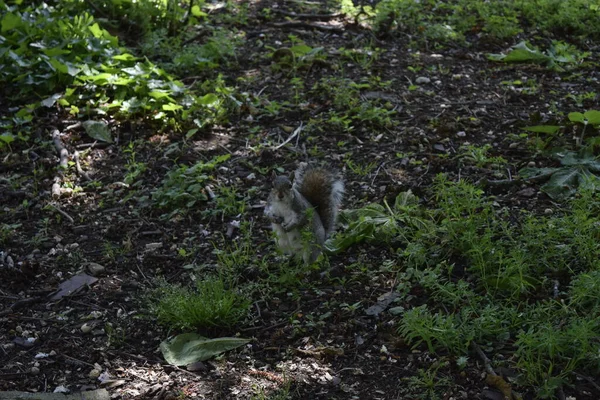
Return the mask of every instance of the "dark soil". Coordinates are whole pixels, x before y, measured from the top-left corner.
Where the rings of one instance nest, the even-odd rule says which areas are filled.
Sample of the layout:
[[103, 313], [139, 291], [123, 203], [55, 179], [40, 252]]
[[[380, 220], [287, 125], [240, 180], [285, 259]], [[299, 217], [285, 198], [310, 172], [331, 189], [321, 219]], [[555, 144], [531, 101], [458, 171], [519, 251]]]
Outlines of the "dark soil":
[[[183, 265], [215, 265], [214, 246], [224, 248], [238, 237], [237, 229], [230, 238], [226, 234], [233, 220], [255, 221], [253, 236], [259, 258], [275, 249], [269, 242], [269, 225], [262, 215], [269, 179], [255, 169], [281, 166], [290, 172], [299, 161], [313, 159], [326, 162], [343, 171], [347, 186], [346, 209], [381, 201], [409, 189], [428, 203], [428, 186], [438, 172], [479, 182], [503, 206], [540, 212], [555, 206], [538, 188], [514, 179], [525, 165], [550, 166], [553, 162], [539, 154], [524, 140], [517, 139], [521, 127], [555, 119], [555, 109], [566, 112], [599, 107], [594, 99], [578, 106], [565, 95], [589, 92], [599, 77], [597, 59], [573, 72], [556, 72], [532, 65], [503, 65], [486, 60], [486, 54], [508, 48], [513, 43], [458, 45], [432, 50], [411, 50], [407, 37], [377, 38], [369, 31], [340, 18], [329, 21], [342, 30], [335, 32], [300, 27], [286, 28], [271, 26], [286, 19], [276, 12], [269, 22], [253, 5], [247, 26], [236, 27], [248, 37], [236, 63], [223, 72], [229, 85], [275, 102], [293, 98], [289, 71], [274, 68], [266, 46], [281, 47], [292, 33], [311, 47], [324, 47], [328, 62], [337, 59], [336, 49], [372, 46], [382, 49], [381, 56], [366, 69], [347, 59], [342, 71], [327, 63], [313, 63], [298, 72], [304, 82], [303, 103], [273, 119], [243, 109], [231, 122], [168, 154], [169, 145], [182, 141], [175, 135], [140, 132], [134, 125], [117, 127], [121, 145], [135, 139], [148, 139], [135, 147], [135, 161], [147, 164], [138, 185], [124, 184], [131, 156], [123, 145], [93, 147], [83, 162], [86, 172], [101, 184], [94, 189], [73, 172], [73, 181], [85, 189], [53, 201], [50, 192], [58, 159], [51, 141], [28, 152], [8, 155], [0, 170], [0, 219], [15, 226], [3, 235], [0, 249], [12, 257], [17, 269], [0, 268], [0, 390], [52, 391], [61, 384], [74, 391], [101, 386], [93, 371], [111, 375], [103, 384], [115, 399], [165, 399], [169, 398], [248, 399], [262, 387], [266, 396], [289, 380], [293, 399], [501, 399], [500, 393], [485, 382], [486, 370], [481, 359], [472, 353], [464, 370], [457, 370], [455, 359], [444, 354], [429, 354], [424, 346], [413, 349], [397, 337], [397, 319], [386, 313], [370, 317], [364, 311], [393, 289], [395, 274], [381, 265], [393, 257], [393, 248], [361, 246], [330, 258], [330, 274], [299, 277], [299, 285], [269, 296], [267, 301], [255, 299], [251, 321], [233, 330], [202, 332], [208, 335], [238, 335], [254, 339], [249, 345], [206, 363], [193, 372], [167, 365], [158, 350], [159, 343], [173, 333], [155, 323], [141, 298], [158, 276], [173, 282], [189, 282], [190, 272]], [[237, 187], [241, 194], [253, 188], [246, 213], [236, 218], [202, 217], [199, 212], [168, 220], [161, 219], [162, 210], [138, 208], [137, 200], [152, 193], [171, 167], [229, 153], [233, 156], [216, 173], [219, 184]], [[394, 83], [370, 96], [382, 96], [397, 110], [392, 127], [376, 127], [358, 123], [352, 132], [328, 130], [301, 135], [297, 149], [294, 142], [278, 150], [255, 150], [269, 140], [277, 146], [296, 127], [332, 107], [331, 100], [308, 91], [323, 77], [343, 76], [357, 82], [374, 75]], [[60, 284], [87, 267], [90, 261], [106, 267], [96, 282], [74, 294], [51, 302], [48, 297]], [[491, 145], [490, 155], [504, 157], [509, 163], [500, 169], [473, 166], [458, 159], [461, 144]], [[77, 129], [66, 132], [63, 114], [41, 118], [41, 131], [58, 124], [69, 152], [90, 141]], [[576, 387], [564, 387], [564, 395], [579, 400], [600, 398], [597, 384], [578, 377]], [[439, 365], [434, 381], [437, 398], [428, 392], [426, 385], [415, 386], [415, 378]], [[366, 176], [353, 173], [342, 161], [348, 152], [356, 164], [376, 164]], [[528, 95], [507, 81], [535, 81], [536, 92]], [[177, 257], [180, 247], [195, 249], [191, 258]], [[420, 76], [430, 80], [409, 90]], [[361, 303], [354, 312], [340, 305]], [[292, 10], [292, 4], [280, 3], [278, 10]], [[490, 360], [511, 355], [487, 353]], [[236, 77], [256, 77], [237, 84]], [[17, 187], [5, 180], [17, 176]], [[51, 203], [71, 217], [73, 221], [52, 207]], [[261, 279], [249, 272], [247, 280]], [[353, 267], [360, 262], [368, 271]], [[84, 323], [93, 328], [85, 334]]]

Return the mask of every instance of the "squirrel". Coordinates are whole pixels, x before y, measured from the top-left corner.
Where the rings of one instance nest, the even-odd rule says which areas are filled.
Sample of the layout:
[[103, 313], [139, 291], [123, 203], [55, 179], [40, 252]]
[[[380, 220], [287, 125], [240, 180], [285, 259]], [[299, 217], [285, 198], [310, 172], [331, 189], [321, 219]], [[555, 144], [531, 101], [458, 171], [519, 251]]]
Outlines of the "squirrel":
[[[285, 253], [294, 256], [301, 256], [306, 264], [313, 263], [318, 257], [326, 240], [335, 229], [338, 213], [344, 194], [344, 183], [341, 177], [327, 169], [310, 165], [306, 163], [300, 163], [294, 174], [293, 184], [290, 178], [273, 174], [273, 187], [268, 198], [264, 213], [272, 224], [272, 228], [276, 235], [278, 247]], [[302, 231], [310, 223], [312, 239], [306, 246], [303, 242]]]

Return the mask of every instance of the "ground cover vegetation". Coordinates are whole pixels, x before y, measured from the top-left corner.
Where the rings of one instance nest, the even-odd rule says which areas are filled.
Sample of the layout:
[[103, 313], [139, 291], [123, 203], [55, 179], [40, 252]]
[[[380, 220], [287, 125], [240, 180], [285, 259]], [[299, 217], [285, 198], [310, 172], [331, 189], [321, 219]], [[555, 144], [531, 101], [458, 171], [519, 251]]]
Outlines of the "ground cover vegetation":
[[[355, 399], [596, 399], [600, 397], [600, 247], [598, 52], [600, 8], [594, 1], [385, 0], [372, 2], [341, 0], [323, 2], [126, 0], [0, 1], [0, 205], [0, 390], [32, 391], [106, 389], [115, 398]], [[302, 266], [277, 253], [263, 211], [272, 172], [288, 173], [304, 160], [324, 162], [344, 172], [347, 190], [339, 228], [316, 265]]]

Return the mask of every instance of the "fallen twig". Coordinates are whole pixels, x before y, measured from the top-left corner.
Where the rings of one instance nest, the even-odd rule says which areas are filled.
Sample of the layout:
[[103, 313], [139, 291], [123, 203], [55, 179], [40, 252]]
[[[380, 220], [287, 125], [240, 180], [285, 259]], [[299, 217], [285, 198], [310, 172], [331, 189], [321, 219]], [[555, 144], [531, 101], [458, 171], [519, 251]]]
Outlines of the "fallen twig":
[[49, 206], [53, 208], [66, 218], [72, 223], [74, 223], [75, 222], [73, 218], [67, 213], [61, 209], [57, 206], [53, 204], [48, 204]]
[[52, 133], [52, 138], [56, 149], [59, 155], [60, 160], [59, 161], [59, 166], [65, 170], [68, 166], [68, 150], [64, 146], [60, 138], [60, 132], [56, 128]]
[[[509, 383], [506, 382], [501, 376], [497, 374], [493, 368], [490, 360], [485, 354], [482, 350], [475, 342], [471, 342], [471, 347], [480, 358], [484, 364], [485, 369], [488, 375], [488, 379], [486, 381], [490, 380], [490, 384], [491, 383], [500, 390], [501, 390], [505, 397], [509, 397], [513, 400], [521, 400], [522, 396], [516, 392], [512, 390]], [[493, 379], [489, 379], [490, 376]]]
[[300, 126], [294, 130], [294, 132], [282, 143], [273, 149], [277, 150], [284, 146], [288, 143], [295, 137], [299, 135], [303, 128], [303, 123], [301, 122]]
[[76, 169], [79, 175], [83, 177], [88, 181], [90, 181], [92, 180], [89, 176], [81, 167], [79, 157], [79, 152], [76, 150], [74, 153], [74, 158], [76, 166]]

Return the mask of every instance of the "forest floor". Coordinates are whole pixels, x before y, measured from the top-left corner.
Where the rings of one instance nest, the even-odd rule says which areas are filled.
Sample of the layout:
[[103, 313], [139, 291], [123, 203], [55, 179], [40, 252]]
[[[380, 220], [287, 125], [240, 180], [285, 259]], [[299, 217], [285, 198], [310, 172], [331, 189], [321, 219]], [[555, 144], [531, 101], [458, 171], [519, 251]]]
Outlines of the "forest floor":
[[[416, 50], [410, 36], [381, 37], [340, 15], [323, 16], [320, 21], [299, 17], [293, 25], [283, 12], [326, 13], [324, 9], [302, 8], [289, 2], [250, 5], [244, 25], [228, 22], [245, 39], [236, 50], [235, 61], [218, 68], [228, 86], [261, 102], [243, 105], [226, 123], [187, 138], [169, 131], [153, 133], [131, 120], [112, 126], [118, 143], [98, 143], [85, 136], [77, 121], [58, 110], [40, 118], [40, 136], [57, 127], [68, 153], [82, 152], [82, 166], [93, 185], [71, 165], [67, 177], [73, 186], [53, 200], [51, 190], [58, 163], [57, 149], [52, 139], [23, 153], [9, 154], [0, 168], [0, 196], [4, 266], [0, 268], [0, 389], [45, 392], [62, 385], [73, 390], [98, 387], [98, 374], [114, 399], [270, 399], [503, 399], [502, 387], [485, 378], [496, 361], [511, 354], [488, 354], [491, 365], [474, 351], [459, 369], [452, 354], [409, 343], [398, 336], [398, 315], [369, 308], [384, 301], [397, 285], [396, 249], [385, 243], [358, 244], [328, 258], [318, 268], [289, 276], [282, 270], [288, 263], [276, 254], [268, 221], [262, 216], [273, 168], [290, 173], [300, 161], [312, 160], [327, 163], [343, 172], [347, 190], [343, 209], [353, 209], [392, 199], [410, 189], [426, 206], [435, 202], [430, 188], [437, 174], [478, 184], [498, 209], [544, 215], [559, 207], [535, 182], [517, 179], [521, 168], [556, 166], [521, 128], [553, 122], [559, 114], [598, 107], [597, 97], [585, 95], [598, 89], [598, 52], [586, 59], [590, 66], [571, 71], [556, 71], [542, 65], [497, 63], [488, 59], [487, 54], [506, 52], [512, 43], [472, 39], [469, 45], [423, 46]], [[179, 331], [157, 324], [143, 298], [158, 278], [184, 284], [217, 268], [221, 253], [249, 250], [237, 259], [241, 283], [256, 285], [248, 319], [229, 329], [204, 329], [205, 336], [239, 336], [252, 339], [249, 344], [197, 365], [194, 371], [166, 364], [158, 348], [163, 339]], [[211, 180], [201, 188], [208, 197], [184, 213], [142, 205], [162, 186], [167, 170], [226, 155], [230, 156], [208, 173]], [[600, 399], [600, 381], [583, 373], [558, 392], [564, 399]], [[393, 303], [406, 308], [432, 301], [416, 287], [407, 299]], [[73, 293], [51, 296], [63, 282], [78, 274], [89, 280], [72, 286]], [[267, 266], [269, 283], [260, 285], [266, 274], [255, 266], [262, 261]], [[192, 86], [199, 77], [182, 75], [179, 79]], [[524, 398], [535, 398], [536, 392], [522, 385]], [[6, 267], [6, 254], [12, 258], [15, 268]], [[343, 112], [346, 103], [361, 110]], [[19, 188], [7, 183], [18, 175]], [[225, 200], [217, 204], [210, 189]], [[506, 378], [512, 372], [495, 371]]]

